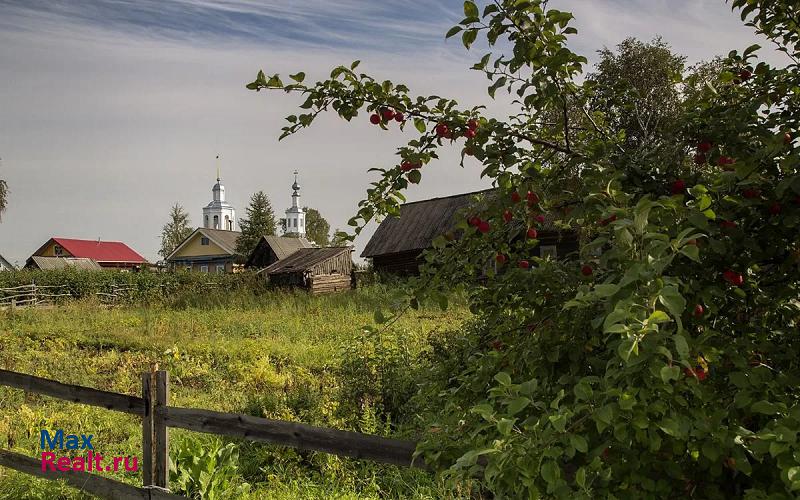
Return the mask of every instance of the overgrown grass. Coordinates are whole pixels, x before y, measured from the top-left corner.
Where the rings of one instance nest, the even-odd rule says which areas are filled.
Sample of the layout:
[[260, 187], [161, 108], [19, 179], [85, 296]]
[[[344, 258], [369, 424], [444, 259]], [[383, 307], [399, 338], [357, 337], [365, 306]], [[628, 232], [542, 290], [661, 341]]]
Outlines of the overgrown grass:
[[[373, 377], [373, 372], [343, 361], [345, 356], [363, 355], [366, 368], [376, 358], [359, 327], [371, 323], [374, 309], [388, 304], [392, 290], [378, 285], [352, 292], [322, 296], [282, 292], [189, 295], [180, 307], [150, 306], [107, 308], [93, 301], [74, 302], [50, 309], [25, 309], [0, 313], [0, 364], [2, 368], [127, 394], [140, 394], [140, 374], [156, 363], [171, 374], [171, 405], [244, 413], [339, 428], [412, 438], [417, 430], [411, 419], [387, 413], [386, 405], [358, 390], [351, 377]], [[440, 498], [450, 493], [424, 472], [253, 443], [237, 442], [238, 464], [235, 480], [252, 486], [248, 498]], [[0, 440], [19, 453], [39, 457], [39, 430], [63, 428], [67, 432], [95, 434], [94, 444], [102, 454], [140, 456], [141, 430], [138, 418], [0, 387]], [[433, 332], [456, 329], [470, 314], [458, 299], [447, 311], [427, 307], [403, 315], [384, 336], [397, 348], [407, 373], [396, 371], [398, 378], [412, 373]], [[75, 490], [0, 468], [0, 498], [82, 498]], [[189, 440], [219, 439], [188, 432], [172, 430], [172, 455]], [[140, 483], [139, 473], [111, 474], [133, 483]], [[380, 394], [393, 393], [392, 380], [383, 377]], [[409, 380], [402, 381], [398, 394], [408, 391]]]

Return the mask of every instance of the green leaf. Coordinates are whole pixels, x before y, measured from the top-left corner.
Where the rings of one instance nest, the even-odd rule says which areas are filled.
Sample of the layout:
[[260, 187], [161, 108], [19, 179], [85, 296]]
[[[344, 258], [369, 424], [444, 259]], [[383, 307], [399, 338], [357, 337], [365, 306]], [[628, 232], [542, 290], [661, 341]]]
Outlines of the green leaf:
[[499, 372], [494, 376], [494, 380], [495, 380], [503, 386], [510, 386], [512, 382], [511, 379], [510, 375], [506, 372]]
[[669, 316], [665, 312], [660, 310], [656, 310], [648, 317], [647, 322], [649, 323], [653, 323], [657, 324], [669, 322], [670, 320]]
[[464, 29], [460, 26], [453, 26], [446, 34], [446, 38], [449, 38], [462, 31]]
[[582, 436], [578, 434], [571, 434], [569, 440], [570, 438], [570, 444], [578, 451], [585, 454], [588, 450], [588, 444], [586, 439]]
[[695, 245], [687, 245], [680, 249], [680, 253], [686, 256], [692, 260], [700, 263], [699, 252], [699, 248]]
[[293, 75], [289, 75], [291, 79], [299, 83], [302, 83], [306, 76], [304, 72], [299, 72]]
[[680, 334], [674, 334], [674, 340], [676, 351], [681, 359], [687, 359], [689, 356], [689, 347], [687, 342], [684, 336]]
[[676, 380], [679, 376], [679, 368], [676, 366], [670, 366], [666, 365], [660, 369], [660, 374], [661, 378], [664, 383], [668, 383], [672, 380]]
[[420, 118], [414, 118], [414, 125], [417, 130], [421, 133], [425, 133], [426, 131], [426, 126], [424, 120]]
[[584, 467], [580, 467], [576, 473], [575, 478], [576, 484], [578, 484], [581, 488], [585, 488], [586, 486], [586, 471]]
[[462, 36], [462, 42], [465, 48], [469, 49], [472, 44], [477, 38], [477, 30], [473, 29], [465, 30]]
[[414, 169], [414, 170], [409, 171], [407, 175], [408, 181], [413, 184], [418, 184], [421, 180], [421, 173], [418, 169]]
[[479, 17], [479, 11], [475, 3], [470, 0], [466, 0], [464, 3], [464, 13], [465, 17]]
[[680, 318], [686, 306], [686, 301], [675, 286], [667, 286], [662, 289], [658, 300], [667, 308], [674, 318]]
[[659, 425], [659, 428], [665, 433], [673, 437], [680, 437], [682, 433], [681, 432], [678, 422], [670, 418], [664, 418]]
[[518, 397], [511, 400], [508, 404], [507, 412], [509, 416], [513, 416], [529, 405], [531, 401], [528, 397]]
[[541, 465], [540, 473], [543, 479], [549, 484], [553, 484], [557, 482], [560, 476], [560, 470], [558, 466], [555, 462], [551, 461], [546, 461]]
[[776, 405], [767, 401], [762, 400], [753, 404], [750, 408], [752, 412], [768, 415], [772, 415], [778, 413], [778, 409]]
[[620, 288], [618, 284], [600, 284], [596, 285], [594, 290], [598, 297], [605, 298], [612, 296], [618, 292]]
[[513, 430], [514, 420], [506, 418], [502, 418], [496, 424], [497, 428], [501, 435], [506, 436], [510, 435], [512, 430]]

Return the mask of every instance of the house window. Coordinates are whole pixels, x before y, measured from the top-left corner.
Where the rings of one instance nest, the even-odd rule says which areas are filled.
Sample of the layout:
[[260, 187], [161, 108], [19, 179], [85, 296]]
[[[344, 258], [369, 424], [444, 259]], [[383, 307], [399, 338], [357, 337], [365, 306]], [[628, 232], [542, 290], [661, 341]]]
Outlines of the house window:
[[209, 226], [209, 219], [207, 214], [204, 218], [204, 227], [208, 228]]
[[557, 245], [542, 245], [540, 248], [540, 258], [546, 258], [548, 257], [554, 260], [557, 259]]
[[209, 238], [205, 237], [202, 237], [201, 240], [201, 245], [206, 246], [207, 246], [211, 243], [210, 242]]
[[217, 264], [216, 267], [216, 273], [219, 274], [224, 274], [225, 272], [225, 265], [223, 264]]
[[59, 245], [54, 245], [54, 255], [57, 256], [63, 256], [64, 254], [63, 248]]
[[292, 219], [292, 224], [294, 228], [297, 228], [297, 219]]
[[200, 267], [200, 271], [203, 273], [208, 273], [209, 271], [209, 266], [207, 265], [201, 265]]

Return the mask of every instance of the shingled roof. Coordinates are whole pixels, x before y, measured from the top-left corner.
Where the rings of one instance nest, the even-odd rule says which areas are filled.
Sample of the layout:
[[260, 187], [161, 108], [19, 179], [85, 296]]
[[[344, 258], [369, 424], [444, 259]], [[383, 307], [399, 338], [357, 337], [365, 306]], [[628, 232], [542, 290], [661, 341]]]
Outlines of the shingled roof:
[[38, 256], [34, 255], [29, 258], [26, 264], [27, 268], [35, 267], [41, 270], [57, 270], [69, 268], [92, 271], [99, 271], [103, 269], [97, 262], [89, 258], [81, 257], [54, 257]]
[[300, 248], [284, 259], [276, 262], [262, 271], [268, 274], [288, 273], [308, 270], [317, 264], [346, 252], [348, 253], [352, 251], [352, 247], [325, 247], [323, 248]]
[[400, 217], [388, 217], [383, 220], [367, 244], [361, 256], [369, 258], [374, 256], [426, 249], [431, 247], [434, 239], [452, 229], [456, 223], [455, 216], [462, 210], [473, 204], [479, 195], [491, 192], [491, 189], [407, 203], [400, 206]]
[[100, 263], [129, 263], [142, 264], [147, 263], [146, 259], [122, 242], [112, 241], [88, 240], [56, 237], [50, 239], [38, 250], [33, 255], [38, 255], [53, 242], [59, 245], [73, 257], [80, 258], [87, 258]]

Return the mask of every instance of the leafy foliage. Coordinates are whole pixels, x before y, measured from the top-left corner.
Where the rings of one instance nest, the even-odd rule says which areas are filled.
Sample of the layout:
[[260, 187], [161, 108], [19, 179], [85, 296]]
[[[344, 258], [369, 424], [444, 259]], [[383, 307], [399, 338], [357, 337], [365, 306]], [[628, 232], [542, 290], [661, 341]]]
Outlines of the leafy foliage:
[[2, 215], [5, 211], [7, 207], [8, 201], [8, 193], [9, 195], [8, 185], [6, 181], [0, 178], [0, 222], [2, 219]]
[[246, 256], [250, 255], [255, 248], [262, 236], [274, 235], [276, 231], [276, 219], [269, 198], [262, 190], [252, 195], [249, 206], [246, 208], [247, 217], [239, 220], [241, 234], [237, 240], [237, 246], [236, 251], [239, 255]]
[[213, 500], [236, 499], [241, 498], [249, 492], [251, 486], [247, 483], [242, 481], [238, 473], [239, 453], [235, 443], [222, 444], [221, 440], [217, 438], [207, 439], [187, 438], [182, 441], [170, 462], [170, 482], [177, 493], [205, 500]]
[[[463, 20], [446, 35], [460, 35], [466, 49], [483, 35], [492, 50], [472, 66], [490, 79], [489, 96], [505, 90], [517, 100], [518, 112], [504, 120], [487, 116], [481, 107], [460, 109], [455, 101], [439, 96], [412, 96], [408, 87], [355, 72], [359, 62], [333, 69], [329, 79], [310, 86], [259, 73], [250, 90], [273, 89], [304, 94], [303, 114], [289, 116], [282, 138], [311, 125], [318, 114], [330, 109], [349, 122], [365, 109], [379, 129], [412, 125], [420, 135], [398, 149], [398, 166], [381, 168], [350, 224], [357, 234], [375, 215], [397, 214], [407, 184], [420, 182], [440, 147], [456, 145], [483, 164], [482, 175], [494, 180], [497, 194], [458, 224], [460, 237], [438, 239], [410, 300], [389, 316], [375, 316], [380, 324], [429, 297], [446, 304], [444, 291], [459, 285], [467, 289], [478, 322], [464, 334], [457, 371], [427, 385], [433, 429], [419, 451], [453, 480], [477, 479], [484, 488], [503, 498], [700, 497], [790, 498], [800, 490], [800, 404], [798, 400], [800, 295], [800, 158], [797, 135], [800, 130], [800, 39], [796, 1], [732, 0], [735, 9], [788, 56], [792, 63], [777, 68], [757, 59], [758, 45], [732, 52], [687, 80], [685, 95], [679, 60], [667, 60], [658, 88], [667, 91], [666, 126], [641, 135], [626, 113], [647, 101], [622, 65], [610, 80], [577, 81], [587, 59], [569, 50], [572, 14], [549, 8], [546, 1], [497, 0], [481, 8], [466, 0]], [[531, 256], [537, 238], [519, 239], [512, 219], [535, 230], [543, 213], [580, 230], [583, 243], [579, 257], [558, 262]], [[632, 46], [629, 53], [663, 52], [658, 45]], [[662, 138], [666, 147], [636, 151]]]
[[169, 217], [169, 222], [163, 226], [161, 238], [161, 247], [159, 251], [159, 255], [166, 259], [177, 247], [182, 242], [193, 232], [190, 223], [189, 215], [180, 204], [176, 203], [171, 209]]
[[320, 246], [328, 246], [330, 243], [330, 225], [326, 219], [321, 215], [319, 211], [313, 208], [304, 207], [305, 214], [306, 234], [307, 238]]

